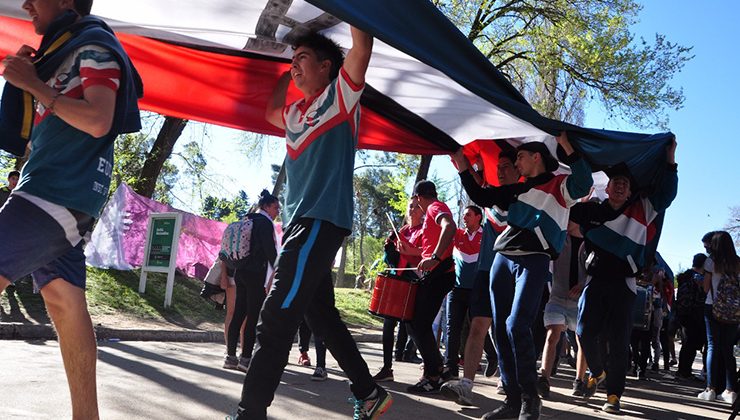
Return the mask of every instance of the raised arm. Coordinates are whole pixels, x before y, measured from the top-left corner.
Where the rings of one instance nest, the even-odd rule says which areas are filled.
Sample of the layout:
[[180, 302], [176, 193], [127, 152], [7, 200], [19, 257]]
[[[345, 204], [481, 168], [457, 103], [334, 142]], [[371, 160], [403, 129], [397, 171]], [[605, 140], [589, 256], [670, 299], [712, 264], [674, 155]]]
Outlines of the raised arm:
[[451, 156], [452, 160], [459, 172], [461, 183], [471, 200], [478, 205], [484, 207], [491, 207], [495, 205], [500, 207], [505, 210], [514, 198], [510, 186], [494, 187], [481, 187], [479, 183], [471, 173], [469, 163], [461, 148]]
[[351, 26], [351, 32], [353, 44], [344, 61], [343, 68], [354, 84], [359, 85], [363, 85], [365, 81], [365, 76], [369, 63], [371, 55], [373, 42], [373, 38], [364, 32]]
[[5, 69], [3, 76], [10, 83], [18, 88], [30, 93], [48, 109], [68, 124], [96, 138], [105, 136], [111, 129], [115, 111], [116, 91], [109, 86], [95, 85], [84, 88], [82, 99], [77, 99], [65, 96], [55, 89], [45, 83], [38, 76], [35, 68], [30, 59], [30, 51], [26, 51], [27, 55], [8, 56], [3, 62]]
[[290, 71], [287, 71], [281, 75], [273, 91], [265, 112], [265, 117], [268, 122], [279, 128], [285, 128], [282, 116], [283, 110], [285, 106], [287, 90], [291, 80]]
[[649, 199], [655, 211], [659, 213], [667, 209], [675, 198], [677, 194], [677, 186], [678, 182], [677, 167], [675, 160], [675, 152], [677, 145], [676, 141], [674, 137], [666, 149], [666, 168], [655, 191], [650, 195]]
[[569, 141], [566, 131], [562, 131], [556, 138], [557, 143], [562, 147], [566, 154], [571, 171], [571, 175], [568, 176], [565, 184], [568, 195], [571, 199], [569, 205], [574, 205], [578, 199], [584, 197], [590, 192], [593, 182], [590, 165], [582, 158], [578, 155]]

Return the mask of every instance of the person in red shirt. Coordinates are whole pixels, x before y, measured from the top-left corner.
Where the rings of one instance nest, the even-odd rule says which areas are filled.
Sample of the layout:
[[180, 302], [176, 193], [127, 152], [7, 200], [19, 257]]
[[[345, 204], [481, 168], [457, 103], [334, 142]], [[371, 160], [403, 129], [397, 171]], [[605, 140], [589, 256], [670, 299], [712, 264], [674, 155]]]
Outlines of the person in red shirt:
[[[399, 229], [398, 237], [393, 233], [386, 239], [384, 259], [388, 267], [403, 268], [416, 268], [421, 259], [420, 252], [421, 243], [422, 223], [424, 213], [418, 204], [417, 198], [410, 198], [406, 214], [406, 224]], [[383, 326], [383, 367], [374, 377], [375, 382], [394, 381], [392, 365], [393, 357], [393, 345], [395, 329], [398, 323], [396, 319], [385, 318]], [[413, 341], [409, 341], [407, 331], [407, 323], [403, 322], [399, 329], [396, 345], [396, 361], [404, 360], [404, 356], [408, 356], [408, 361], [416, 352]], [[414, 271], [397, 272], [402, 276], [414, 279], [419, 279]], [[400, 252], [401, 245], [396, 244], [398, 239], [405, 245], [406, 255]]]
[[[442, 382], [441, 378], [443, 363], [432, 329], [432, 324], [445, 296], [449, 293], [455, 283], [455, 275], [452, 258], [453, 240], [457, 228], [450, 210], [446, 204], [438, 200], [435, 183], [423, 179], [415, 185], [412, 196], [418, 199], [420, 208], [426, 212], [422, 229], [422, 245], [420, 253], [421, 259], [417, 268], [425, 274], [416, 295], [414, 318], [411, 322], [411, 333], [424, 361], [424, 375], [418, 383], [407, 388], [408, 392], [417, 393], [434, 393], [438, 392]], [[409, 254], [407, 246], [401, 241], [400, 253]]]

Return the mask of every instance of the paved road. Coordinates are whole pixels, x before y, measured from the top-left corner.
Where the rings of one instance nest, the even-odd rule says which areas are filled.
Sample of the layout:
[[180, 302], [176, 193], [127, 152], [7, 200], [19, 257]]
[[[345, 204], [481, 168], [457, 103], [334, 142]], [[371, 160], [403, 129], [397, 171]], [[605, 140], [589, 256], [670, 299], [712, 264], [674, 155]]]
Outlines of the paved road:
[[[99, 345], [98, 382], [102, 419], [221, 419], [236, 407], [243, 377], [240, 372], [223, 370], [220, 366], [224, 346], [209, 343], [120, 342]], [[3, 389], [0, 404], [0, 419], [63, 419], [71, 417], [69, 398], [57, 343], [53, 341], [35, 342], [0, 340], [0, 383]], [[311, 369], [290, 364], [285, 372], [269, 415], [275, 419], [318, 419], [327, 420], [351, 418], [352, 406], [346, 401], [349, 394], [347, 381], [338, 370], [336, 362], [329, 357], [327, 361], [330, 373], [328, 382], [318, 383], [309, 381]], [[617, 418], [672, 419], [728, 418], [730, 405], [698, 401], [695, 397], [699, 387], [671, 381], [640, 383], [641, 389], [632, 388], [637, 382], [628, 377], [628, 390], [623, 400], [624, 415]], [[496, 395], [493, 380], [481, 379], [475, 389], [477, 402], [482, 407], [464, 409], [438, 396], [422, 397], [407, 394], [402, 390], [421, 375], [417, 365], [397, 363], [394, 367], [397, 382], [387, 385], [393, 392], [395, 403], [383, 420], [479, 418], [483, 413], [497, 406], [503, 397]], [[589, 405], [569, 397], [570, 380], [561, 375], [554, 382], [553, 399], [545, 402], [543, 418], [575, 419], [616, 417], [599, 411], [605, 397], [599, 392]], [[373, 374], [381, 365], [380, 343], [359, 343]], [[295, 361], [298, 355], [295, 351], [290, 360]], [[564, 373], [571, 375], [573, 370], [565, 369]]]

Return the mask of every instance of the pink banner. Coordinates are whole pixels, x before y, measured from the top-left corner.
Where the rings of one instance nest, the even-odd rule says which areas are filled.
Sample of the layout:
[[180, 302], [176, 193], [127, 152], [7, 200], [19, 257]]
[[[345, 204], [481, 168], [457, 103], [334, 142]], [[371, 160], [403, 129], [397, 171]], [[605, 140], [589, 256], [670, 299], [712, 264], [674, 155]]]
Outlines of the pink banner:
[[91, 241], [85, 251], [89, 266], [126, 270], [141, 266], [146, 244], [147, 221], [150, 213], [177, 212], [183, 215], [177, 258], [177, 269], [187, 276], [203, 279], [218, 254], [222, 235], [227, 224], [194, 215], [136, 194], [126, 184], [121, 184], [109, 201], [92, 235]]

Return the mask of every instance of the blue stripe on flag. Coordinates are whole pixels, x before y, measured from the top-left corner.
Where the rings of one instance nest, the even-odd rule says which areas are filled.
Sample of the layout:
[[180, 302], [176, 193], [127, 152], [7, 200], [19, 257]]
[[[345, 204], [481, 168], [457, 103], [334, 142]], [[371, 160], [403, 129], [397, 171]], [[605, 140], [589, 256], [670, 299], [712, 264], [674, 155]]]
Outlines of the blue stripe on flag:
[[292, 286], [281, 307], [281, 309], [285, 309], [289, 308], [300, 287], [306, 263], [309, 255], [316, 240], [321, 224], [321, 220], [314, 220], [309, 236], [305, 244], [301, 248], [298, 258], [295, 275]]

